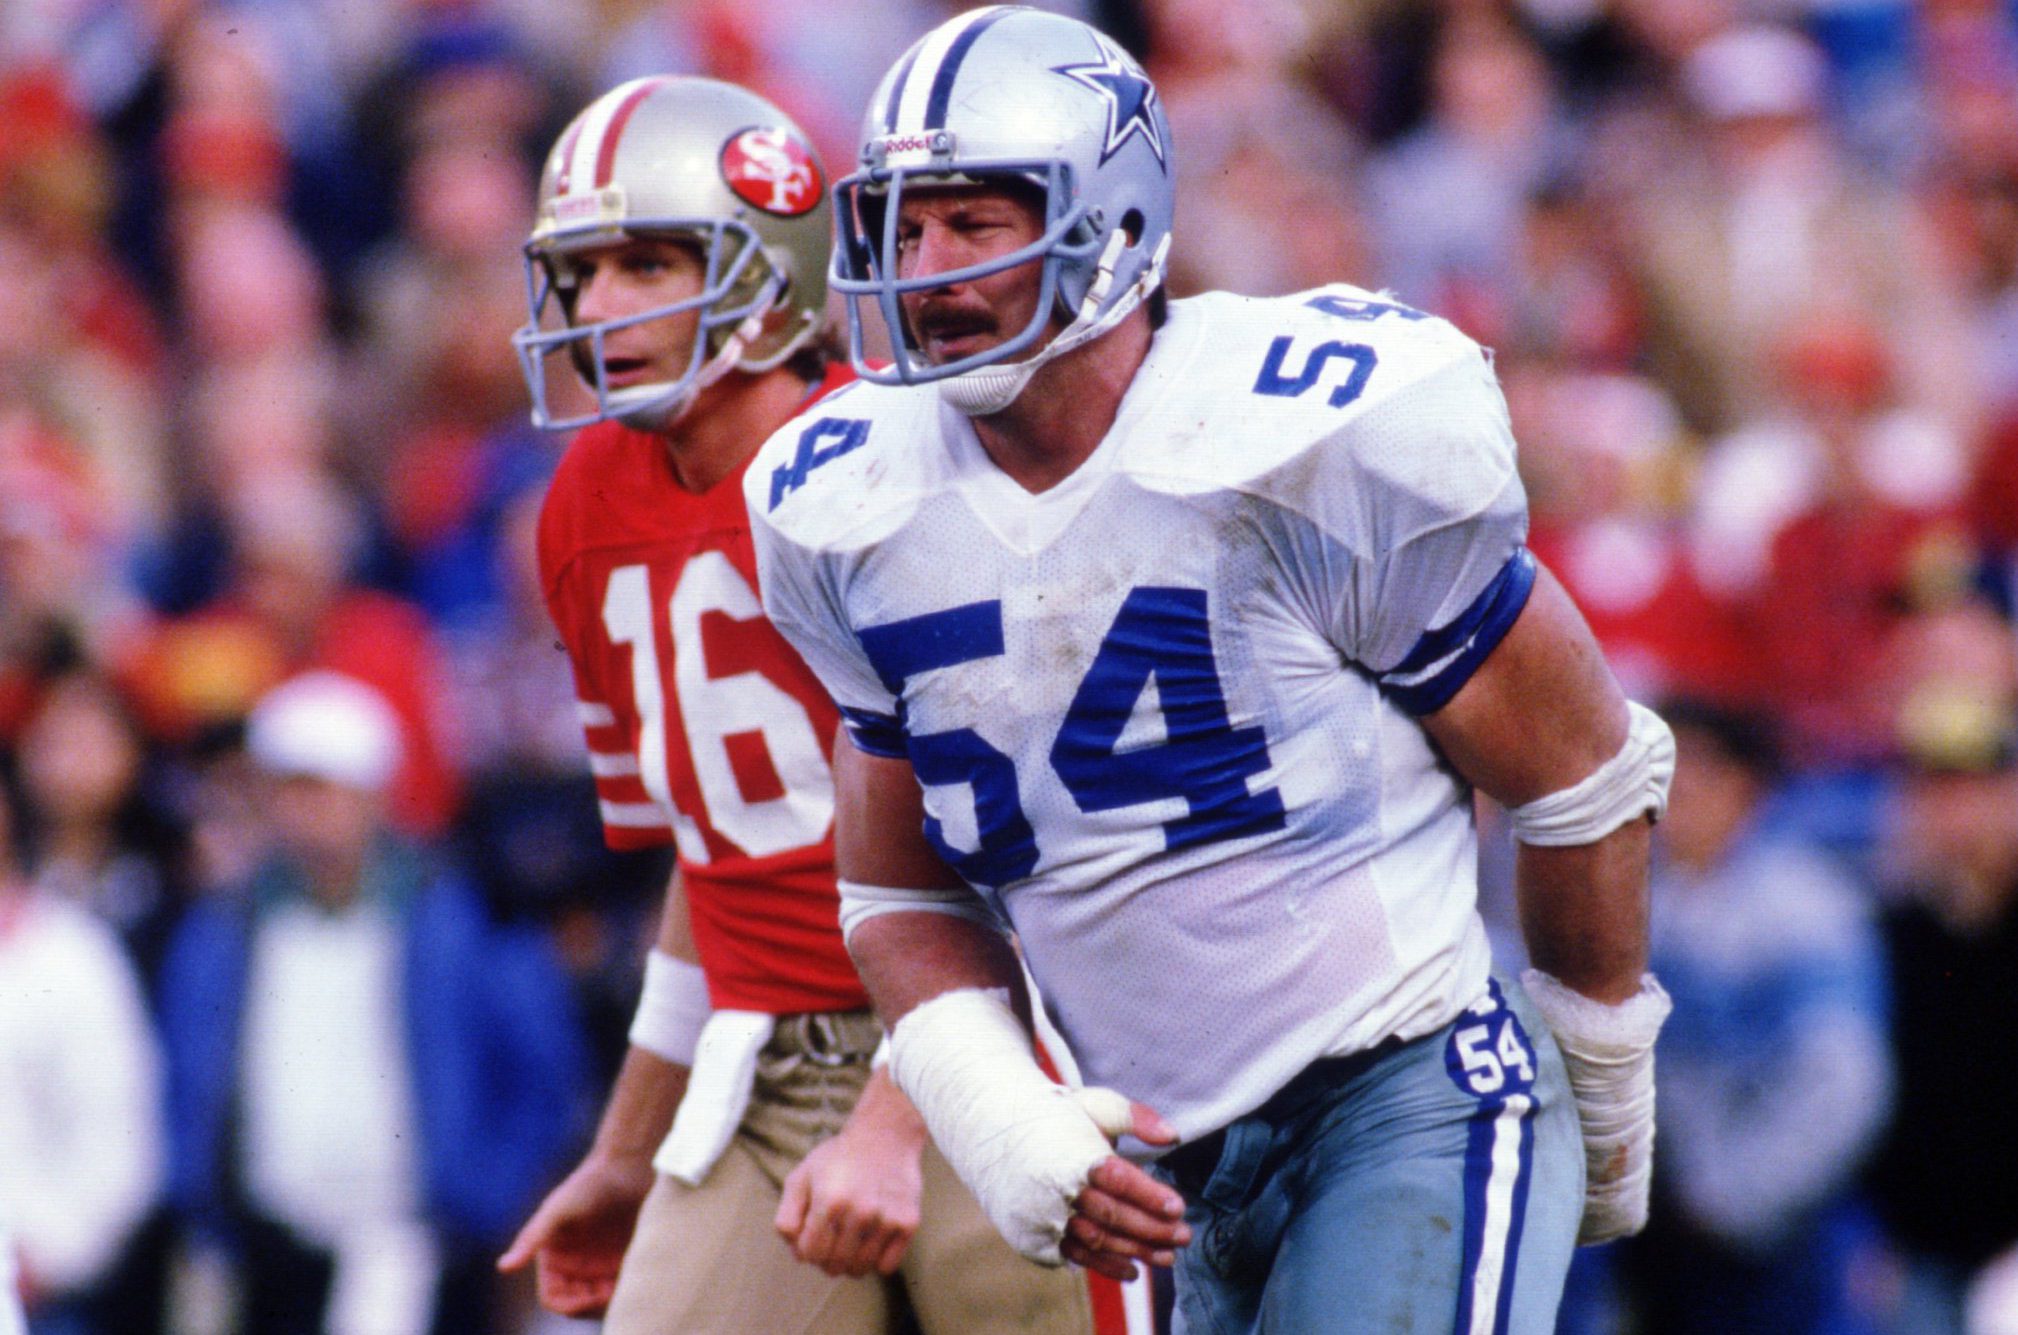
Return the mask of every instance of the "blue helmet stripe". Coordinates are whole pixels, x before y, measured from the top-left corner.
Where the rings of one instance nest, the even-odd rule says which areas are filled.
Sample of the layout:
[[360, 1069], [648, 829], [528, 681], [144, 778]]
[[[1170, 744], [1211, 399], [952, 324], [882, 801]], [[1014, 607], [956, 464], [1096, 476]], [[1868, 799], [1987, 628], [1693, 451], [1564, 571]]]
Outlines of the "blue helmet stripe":
[[892, 84], [883, 119], [886, 132], [894, 133], [897, 129], [899, 111], [907, 81], [924, 43], [920, 41], [903, 58]]
[[985, 12], [957, 36], [949, 48], [935, 75], [927, 105], [923, 129], [928, 130], [943, 129], [956, 77], [965, 56], [981, 33], [1012, 11], [1008, 6]]

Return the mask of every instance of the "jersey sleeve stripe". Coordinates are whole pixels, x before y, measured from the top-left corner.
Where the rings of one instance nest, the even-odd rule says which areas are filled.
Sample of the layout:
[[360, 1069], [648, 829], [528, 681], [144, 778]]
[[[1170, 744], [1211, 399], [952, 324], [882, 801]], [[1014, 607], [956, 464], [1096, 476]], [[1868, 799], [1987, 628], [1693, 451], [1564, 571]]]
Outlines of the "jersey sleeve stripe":
[[670, 829], [670, 823], [663, 809], [655, 802], [620, 802], [604, 799], [599, 802], [600, 814], [605, 825], [615, 828], [642, 829]]
[[657, 800], [646, 788], [641, 774], [633, 776], [596, 777], [594, 781], [597, 795], [600, 799], [620, 803], [641, 803], [656, 806]]
[[1436, 711], [1451, 699], [1504, 638], [1524, 608], [1537, 575], [1532, 554], [1523, 546], [1512, 556], [1474, 602], [1448, 626], [1426, 632], [1399, 665], [1379, 678], [1384, 691], [1402, 708], [1418, 716]]
[[590, 772], [598, 779], [608, 779], [638, 776], [640, 772], [639, 762], [635, 754], [591, 751], [589, 757]]
[[897, 717], [859, 708], [840, 707], [852, 740], [859, 750], [879, 757], [897, 759], [907, 758], [908, 752], [901, 722]]
[[587, 701], [578, 701], [576, 705], [577, 716], [581, 726], [585, 729], [607, 728], [614, 726], [616, 721], [614, 713], [609, 706], [600, 703]]

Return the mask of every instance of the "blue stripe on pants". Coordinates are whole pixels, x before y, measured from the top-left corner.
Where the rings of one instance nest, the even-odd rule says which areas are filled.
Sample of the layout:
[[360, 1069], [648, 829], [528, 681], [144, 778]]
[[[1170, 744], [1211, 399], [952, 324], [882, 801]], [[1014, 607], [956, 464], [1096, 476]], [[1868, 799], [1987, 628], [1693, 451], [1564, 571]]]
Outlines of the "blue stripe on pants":
[[1471, 1121], [1464, 1169], [1465, 1232], [1454, 1330], [1461, 1335], [1496, 1335], [1507, 1330], [1522, 1229], [1533, 1168], [1533, 1100], [1526, 1094], [1483, 1103]]

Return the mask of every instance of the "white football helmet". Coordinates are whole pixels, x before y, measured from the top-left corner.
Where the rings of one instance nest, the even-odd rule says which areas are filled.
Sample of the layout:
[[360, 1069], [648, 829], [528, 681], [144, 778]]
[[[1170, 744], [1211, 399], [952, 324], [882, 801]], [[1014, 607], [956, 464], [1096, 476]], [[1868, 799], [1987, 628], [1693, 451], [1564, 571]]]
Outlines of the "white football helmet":
[[[1169, 127], [1156, 91], [1135, 61], [1109, 38], [1082, 22], [1023, 6], [992, 6], [962, 14], [926, 35], [884, 76], [865, 119], [858, 170], [836, 186], [839, 237], [830, 282], [846, 299], [852, 359], [859, 375], [879, 384], [942, 382], [941, 393], [964, 412], [989, 413], [1007, 406], [1043, 362], [1112, 328], [1161, 284], [1169, 244], [1174, 194]], [[1015, 179], [1043, 191], [1045, 230], [1039, 241], [997, 260], [919, 278], [898, 278], [895, 222], [906, 186], [985, 184], [991, 179]], [[970, 280], [1042, 259], [1040, 301], [1032, 323], [997, 346], [939, 366], [924, 360], [902, 314], [900, 295]], [[874, 300], [890, 333], [894, 364], [882, 369], [865, 363], [861, 305]], [[1055, 310], [1068, 323], [1052, 342], [1026, 361], [1010, 361], [1037, 343]]]
[[[824, 315], [826, 258], [831, 236], [826, 178], [807, 136], [775, 105], [737, 86], [697, 77], [650, 77], [627, 82], [594, 100], [565, 130], [548, 157], [538, 191], [536, 224], [524, 249], [530, 320], [513, 338], [532, 397], [532, 420], [541, 428], [570, 429], [612, 417], [639, 429], [663, 428], [683, 413], [700, 389], [733, 370], [759, 373], [779, 366], [818, 334]], [[673, 237], [694, 243], [707, 264], [703, 290], [698, 296], [627, 317], [583, 325], [573, 319], [578, 288], [570, 255], [642, 236]], [[700, 327], [685, 372], [674, 380], [610, 389], [602, 345], [610, 331], [698, 309]], [[583, 414], [557, 418], [548, 404], [547, 366], [558, 355], [594, 390], [595, 408]], [[765, 317], [782, 306], [792, 318], [766, 333]]]

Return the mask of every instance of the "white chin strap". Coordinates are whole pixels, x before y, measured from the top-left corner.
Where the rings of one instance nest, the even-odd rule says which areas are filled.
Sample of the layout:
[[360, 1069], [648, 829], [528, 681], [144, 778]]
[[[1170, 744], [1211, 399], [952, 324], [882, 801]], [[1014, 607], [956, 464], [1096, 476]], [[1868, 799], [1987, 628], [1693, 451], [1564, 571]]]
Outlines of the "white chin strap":
[[1128, 239], [1118, 226], [1110, 235], [1092, 282], [1075, 318], [1049, 344], [1027, 360], [980, 367], [937, 382], [942, 400], [966, 416], [986, 416], [1003, 411], [1016, 399], [1038, 371], [1051, 360], [1103, 334], [1122, 321], [1160, 284], [1171, 237], [1166, 234], [1153, 256], [1129, 290], [1102, 315], [1095, 317], [1114, 282], [1114, 266]]

